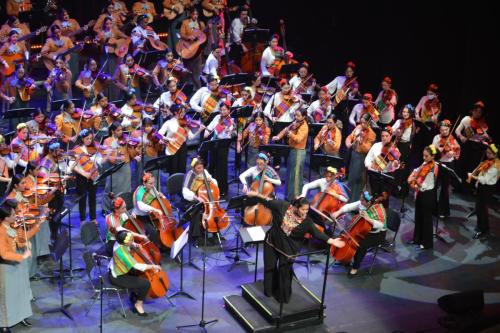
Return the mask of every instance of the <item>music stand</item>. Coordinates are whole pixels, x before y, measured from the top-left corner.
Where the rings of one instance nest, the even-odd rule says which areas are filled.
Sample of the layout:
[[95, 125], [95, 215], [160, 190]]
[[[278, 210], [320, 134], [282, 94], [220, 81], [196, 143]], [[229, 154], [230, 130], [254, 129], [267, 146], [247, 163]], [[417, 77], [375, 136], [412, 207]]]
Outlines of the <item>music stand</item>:
[[[125, 163], [126, 162], [121, 162], [114, 165], [107, 169], [101, 174], [98, 177], [93, 183], [95, 185], [97, 185], [102, 181], [120, 169]], [[111, 177], [111, 182], [112, 182], [112, 178]], [[111, 184], [111, 189], [112, 187], [112, 183]]]
[[309, 93], [302, 93], [300, 94], [302, 98], [302, 99], [308, 103], [309, 105], [312, 100], [313, 96], [313, 95]]
[[146, 52], [141, 51], [137, 53], [134, 57], [134, 58], [138, 64], [142, 64], [143, 67], [148, 67], [146, 66], [154, 62], [155, 63], [159, 60], [164, 58], [166, 53], [166, 50], [162, 51], [157, 50], [153, 50], [151, 51], [144, 51]]
[[311, 154], [310, 159], [309, 178], [308, 178], [310, 182], [311, 178], [311, 174], [312, 166], [317, 166], [318, 171], [320, 169], [318, 168], [331, 166], [338, 169], [342, 168], [344, 165], [344, 159], [341, 157], [323, 154]]
[[2, 118], [6, 120], [9, 120], [9, 127], [15, 131], [13, 119], [14, 120], [18, 120], [22, 123], [21, 119], [30, 117], [36, 109], [37, 108], [18, 108], [16, 109], [11, 109], [7, 110], [3, 113]]
[[250, 75], [246, 73], [236, 73], [234, 74], [230, 74], [225, 76], [220, 80], [219, 85], [222, 86], [229, 86], [242, 85], [246, 84], [249, 80], [250, 79]]
[[259, 244], [264, 242], [266, 233], [272, 226], [252, 226], [250, 227], [241, 227], [239, 230], [239, 234], [242, 240], [245, 245], [255, 244], [256, 246], [255, 264], [254, 277], [254, 282], [258, 281], [257, 280], [258, 259], [259, 251]]
[[297, 73], [300, 66], [298, 63], [294, 63], [292, 64], [288, 64], [282, 65], [281, 69], [280, 70], [280, 75], [283, 74], [290, 74]]
[[244, 29], [242, 38], [243, 42], [259, 42], [264, 43], [268, 41], [269, 39], [269, 29], [253, 28], [247, 28], [249, 29]]
[[211, 123], [211, 122], [215, 117], [216, 116], [221, 113], [219, 112], [221, 111], [213, 111], [209, 116], [206, 121], [203, 122], [203, 124], [207, 126], [207, 125]]
[[287, 145], [281, 144], [268, 144], [270, 145], [266, 145], [260, 146], [260, 150], [267, 152], [272, 156], [274, 157], [278, 156], [280, 159], [280, 165], [281, 163], [281, 157], [283, 156], [287, 159], [291, 148]]
[[[228, 139], [219, 139], [203, 141], [200, 146], [198, 150], [198, 154], [201, 154], [210, 152], [214, 150], [215, 149], [228, 149], [231, 143], [234, 139], [230, 138], [226, 138]], [[212, 167], [212, 162], [215, 162], [210, 159], [209, 165]]]
[[[197, 203], [190, 206], [184, 213], [180, 221], [190, 221], [192, 220], [192, 216], [200, 209], [202, 209], [202, 203], [198, 202]], [[191, 251], [191, 242], [189, 242], [188, 251], [188, 264], [196, 269], [201, 271], [201, 270], [197, 265], [192, 262]]]
[[248, 118], [252, 116], [253, 112], [253, 106], [249, 105], [245, 105], [247, 106], [243, 106], [231, 107], [230, 112], [230, 117], [233, 118]]
[[[439, 214], [436, 214], [436, 222], [434, 234], [434, 237], [448, 244], [452, 243], [455, 241], [450, 237], [449, 233], [444, 230], [440, 229], [439, 228], [439, 223], [441, 219], [440, 220]], [[443, 173], [447, 174], [450, 179], [461, 184], [462, 184], [462, 180], [461, 179], [455, 171], [455, 170], [451, 168], [440, 162], [436, 162], [439, 167], [439, 174], [442, 175]]]
[[[160, 170], [166, 166], [169, 165], [173, 157], [173, 155], [165, 155], [154, 159], [147, 161], [144, 167], [144, 172], [148, 172], [158, 170]], [[161, 175], [160, 177], [160, 173], [157, 180], [158, 186], [157, 186], [160, 190], [161, 188], [160, 181]]]
[[[226, 210], [235, 209], [240, 209], [240, 220], [241, 228], [244, 228], [244, 220], [243, 222], [244, 214], [244, 209], [247, 205], [246, 201], [248, 197], [245, 194], [240, 196], [232, 197], [229, 201], [228, 205]], [[226, 258], [234, 260], [233, 261], [227, 271], [230, 272], [236, 265], [244, 263], [249, 264], [256, 264], [247, 260], [241, 259], [239, 255], [240, 250], [246, 252], [240, 245], [240, 233], [237, 229], [236, 238], [236, 248], [228, 250], [231, 252], [235, 252], [234, 256], [226, 256]]]
[[180, 285], [179, 289], [168, 297], [168, 299], [179, 296], [184, 296], [193, 300], [196, 300], [192, 295], [187, 292], [183, 290], [183, 264], [184, 266], [183, 257], [183, 250], [188, 240], [189, 227], [184, 230], [184, 231], [178, 239], [174, 241], [171, 251], [171, 258], [174, 259], [180, 255], [180, 265], [181, 263], [180, 272]]
[[282, 79], [269, 75], [264, 75], [266, 76], [262, 76], [261, 81], [265, 86], [270, 87], [276, 87], [278, 86], [278, 82]]
[[70, 319], [74, 320], [72, 316], [67, 309], [71, 306], [72, 303], [64, 304], [64, 287], [63, 266], [62, 259], [65, 252], [68, 248], [69, 241], [67, 232], [60, 232], [53, 247], [52, 254], [54, 261], [59, 261], [59, 276], [60, 298], [60, 305], [56, 308], [50, 309], [43, 312], [45, 314], [61, 312]]
[[[292, 122], [285, 122], [277, 121], [272, 124], [272, 135], [277, 135], [284, 129], [290, 125], [291, 125]], [[279, 141], [283, 141], [286, 139], [284, 138]]]
[[[382, 191], [386, 190], [390, 192], [400, 191], [401, 187], [396, 181], [394, 177], [378, 171], [368, 169], [367, 172], [369, 178], [373, 178], [377, 184], [380, 184], [381, 190]], [[376, 194], [380, 194], [382, 193], [378, 193]]]

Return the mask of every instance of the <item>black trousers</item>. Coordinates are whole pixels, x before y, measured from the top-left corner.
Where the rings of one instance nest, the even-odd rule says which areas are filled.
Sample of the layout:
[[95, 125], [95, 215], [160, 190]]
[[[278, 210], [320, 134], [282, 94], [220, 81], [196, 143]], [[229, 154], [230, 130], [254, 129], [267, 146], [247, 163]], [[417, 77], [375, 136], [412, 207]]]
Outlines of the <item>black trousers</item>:
[[368, 233], [365, 238], [359, 244], [359, 246], [354, 256], [353, 261], [352, 268], [357, 269], [360, 267], [361, 263], [365, 256], [369, 248], [374, 247], [382, 243], [385, 237], [386, 233], [385, 231], [374, 233]]
[[436, 193], [435, 189], [431, 190], [422, 192], [418, 192], [415, 202], [415, 224], [413, 240], [416, 244], [422, 245], [426, 248], [433, 248], [433, 213], [436, 203]]
[[86, 217], [86, 202], [88, 197], [89, 212], [90, 220], [96, 220], [96, 196], [97, 186], [94, 185], [92, 180], [90, 180], [76, 173], [76, 191], [78, 196], [83, 195], [79, 201], [79, 207], [80, 221], [85, 221]]
[[[63, 208], [64, 202], [64, 197], [60, 190], [56, 191], [54, 197], [48, 204], [49, 209], [53, 212], [55, 212]], [[55, 221], [51, 218], [49, 221], [49, 227], [52, 239], [55, 240], [57, 236], [61, 221]]]
[[468, 172], [472, 172], [479, 164], [482, 158], [486, 148], [483, 144], [468, 140], [462, 146], [461, 151], [461, 155], [458, 161], [458, 167], [459, 175], [463, 181], [462, 184], [465, 191], [471, 192], [473, 188], [473, 185], [466, 183], [467, 175]]
[[[439, 173], [439, 180], [440, 190], [438, 202], [438, 215], [450, 216], [450, 201], [449, 203], [450, 191], [449, 189], [450, 185], [450, 177], [447, 171], [443, 171]], [[454, 169], [454, 161], [450, 162], [440, 162], [450, 168]]]
[[106, 247], [106, 252], [109, 257], [112, 257], [113, 255], [113, 253], [114, 245], [116, 241], [114, 240], [109, 240], [106, 242], [105, 249]]
[[153, 225], [153, 223], [148, 215], [140, 216], [138, 214], [137, 218], [144, 226], [145, 231], [146, 235], [149, 239], [151, 241], [156, 245], [159, 247], [160, 246], [159, 241], [159, 236], [157, 228]]
[[128, 273], [115, 278], [110, 271], [109, 277], [111, 284], [119, 287], [126, 288], [130, 290], [136, 294], [138, 300], [143, 301], [145, 298], [150, 288], [150, 283], [147, 279]]
[[495, 191], [496, 185], [485, 185], [479, 184], [476, 199], [476, 204], [475, 206], [477, 218], [477, 231], [485, 233], [489, 231], [489, 215], [488, 211], [490, 202], [493, 195]]
[[265, 241], [264, 246], [264, 289], [265, 295], [269, 297], [274, 296], [279, 301], [283, 300], [284, 303], [288, 303], [290, 299], [292, 290], [291, 286], [293, 275], [293, 260], [288, 259], [287, 257], [277, 251]]
[[[203, 206], [201, 205], [192, 212], [189, 220], [190, 220], [189, 234], [190, 238], [195, 239], [200, 238], [203, 233], [204, 229], [203, 228], [201, 222], [203, 211]], [[198, 202], [196, 201], [191, 204], [191, 207], [195, 205]], [[189, 209], [189, 207], [186, 208]]]
[[230, 59], [234, 61], [236, 65], [241, 66], [241, 61], [243, 54], [243, 47], [240, 45], [236, 44], [232, 44], [231, 47], [229, 54]]
[[410, 164], [409, 166], [409, 161], [411, 150], [411, 144], [408, 142], [398, 142], [397, 146], [401, 154], [400, 159], [400, 163], [401, 165], [399, 169], [395, 172], [395, 176], [398, 183], [401, 187], [401, 189], [397, 195], [402, 199], [407, 198], [409, 191], [409, 187], [407, 179], [411, 171]]

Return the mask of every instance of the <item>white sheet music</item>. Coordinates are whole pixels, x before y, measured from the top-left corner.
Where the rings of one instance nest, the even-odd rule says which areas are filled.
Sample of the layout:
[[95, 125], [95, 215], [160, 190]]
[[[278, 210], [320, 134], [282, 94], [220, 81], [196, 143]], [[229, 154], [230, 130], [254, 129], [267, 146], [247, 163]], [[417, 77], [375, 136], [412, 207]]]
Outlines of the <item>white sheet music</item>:
[[253, 241], [257, 242], [264, 241], [265, 237], [265, 233], [263, 228], [260, 226], [256, 226], [254, 227], [250, 227], [246, 228], [246, 229], [252, 240]]
[[188, 242], [188, 238], [189, 226], [188, 226], [177, 240], [174, 241], [170, 252], [170, 258], [175, 259], [180, 252], [187, 243]]

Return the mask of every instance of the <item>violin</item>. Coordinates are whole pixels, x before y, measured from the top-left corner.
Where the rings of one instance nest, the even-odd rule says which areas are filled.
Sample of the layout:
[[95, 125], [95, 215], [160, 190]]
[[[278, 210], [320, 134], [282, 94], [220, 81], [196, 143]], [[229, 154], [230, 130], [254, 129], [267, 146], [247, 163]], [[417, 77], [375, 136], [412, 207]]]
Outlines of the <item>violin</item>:
[[94, 117], [94, 113], [93, 112], [89, 110], [85, 110], [85, 111], [79, 108], [76, 108], [74, 112], [71, 115], [72, 119], [78, 120], [80, 119], [89, 120]]
[[202, 124], [201, 125], [201, 121], [197, 120], [193, 120], [191, 116], [185, 115], [183, 118], [179, 119], [178, 118], [179, 126], [183, 127], [187, 127], [190, 129], [195, 129], [199, 128]]
[[151, 76], [151, 73], [145, 69], [141, 67], [136, 64], [135, 64], [131, 67], [129, 67], [129, 70], [128, 74], [131, 75], [136, 75], [140, 77], [147, 76]]
[[155, 110], [153, 104], [148, 104], [140, 102], [136, 102], [136, 104], [130, 107], [132, 108], [134, 112], [139, 112], [143, 111], [147, 113], [153, 113]]
[[224, 209], [219, 205], [219, 200], [220, 196], [219, 189], [213, 182], [209, 182], [207, 178], [204, 170], [203, 169], [204, 184], [200, 186], [197, 192], [197, 196], [202, 199], [204, 207], [203, 219], [206, 222], [201, 224], [206, 228], [206, 230], [213, 233], [222, 231], [228, 228], [230, 223], [229, 218], [226, 213]]

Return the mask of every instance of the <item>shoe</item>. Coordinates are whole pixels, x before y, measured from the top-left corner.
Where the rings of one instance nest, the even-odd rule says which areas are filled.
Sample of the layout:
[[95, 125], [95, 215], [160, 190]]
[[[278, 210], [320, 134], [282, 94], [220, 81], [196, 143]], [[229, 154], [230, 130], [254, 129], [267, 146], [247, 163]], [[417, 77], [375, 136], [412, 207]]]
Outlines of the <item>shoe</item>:
[[0, 328], [0, 333], [11, 333], [13, 332], [9, 329], [11, 328]]
[[351, 279], [357, 276], [358, 274], [358, 272], [354, 273], [351, 273], [350, 270], [347, 274], [348, 278]]
[[481, 232], [476, 232], [473, 237], [473, 239], [480, 239], [483, 235], [483, 233]]
[[146, 317], [149, 315], [145, 312], [140, 313], [135, 306], [134, 306], [132, 310], [132, 312], [136, 314], [141, 317]]
[[26, 319], [25, 319], [20, 322], [23, 326], [28, 327], [32, 327], [32, 324]]
[[28, 279], [31, 281], [38, 281], [40, 280], [40, 276], [37, 274], [36, 274]]
[[448, 216], [444, 215], [439, 215], [440, 220], [441, 219], [444, 219]]

